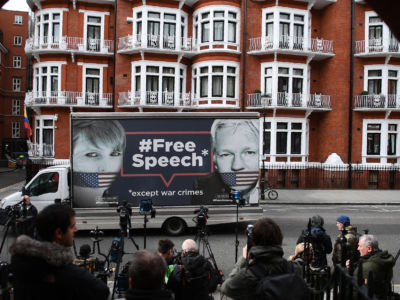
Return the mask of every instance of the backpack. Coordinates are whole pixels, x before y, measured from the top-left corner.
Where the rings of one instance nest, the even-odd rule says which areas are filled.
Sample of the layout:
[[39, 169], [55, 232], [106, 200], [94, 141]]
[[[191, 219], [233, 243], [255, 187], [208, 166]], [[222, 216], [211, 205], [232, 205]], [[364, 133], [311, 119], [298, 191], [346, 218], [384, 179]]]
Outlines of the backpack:
[[257, 277], [258, 281], [256, 288], [256, 299], [283, 300], [305, 300], [310, 298], [310, 292], [304, 280], [294, 273], [294, 269], [293, 265], [294, 264], [282, 259], [282, 265], [285, 271], [280, 274], [270, 274], [269, 271], [266, 275], [265, 269], [261, 266], [256, 264], [249, 267], [249, 270]]

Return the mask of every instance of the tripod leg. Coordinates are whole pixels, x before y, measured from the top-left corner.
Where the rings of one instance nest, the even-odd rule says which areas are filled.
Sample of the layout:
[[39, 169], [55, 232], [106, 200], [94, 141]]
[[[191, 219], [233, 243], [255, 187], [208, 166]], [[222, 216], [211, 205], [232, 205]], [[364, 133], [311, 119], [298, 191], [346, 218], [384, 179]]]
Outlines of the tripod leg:
[[239, 220], [238, 216], [239, 212], [239, 204], [237, 204], [236, 216], [235, 233], [236, 240], [235, 241], [235, 263], [237, 262], [238, 256], [238, 248], [239, 244], [238, 235], [238, 224]]
[[0, 253], [1, 255], [2, 251], [5, 241], [6, 238], [9, 230], [10, 224], [8, 224], [7, 223], [6, 228], [2, 241], [0, 248]]
[[129, 237], [129, 238], [132, 242], [136, 248], [138, 251], [139, 249], [139, 248], [138, 244], [134, 241], [133, 237]]
[[122, 258], [124, 253], [124, 237], [122, 231], [120, 241], [121, 241], [120, 246], [118, 253], [117, 265], [116, 266], [114, 278], [114, 282], [113, 289], [112, 293], [111, 300], [114, 300], [114, 297], [117, 286], [117, 282], [119, 273], [120, 263], [122, 262]]

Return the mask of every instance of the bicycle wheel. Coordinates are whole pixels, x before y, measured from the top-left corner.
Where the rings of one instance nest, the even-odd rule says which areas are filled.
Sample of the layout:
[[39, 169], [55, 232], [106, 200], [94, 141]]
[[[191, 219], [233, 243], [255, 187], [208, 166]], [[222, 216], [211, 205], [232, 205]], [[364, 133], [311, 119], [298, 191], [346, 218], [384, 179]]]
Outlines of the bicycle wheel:
[[270, 190], [268, 193], [268, 198], [271, 200], [276, 200], [278, 197], [278, 192], [274, 190]]

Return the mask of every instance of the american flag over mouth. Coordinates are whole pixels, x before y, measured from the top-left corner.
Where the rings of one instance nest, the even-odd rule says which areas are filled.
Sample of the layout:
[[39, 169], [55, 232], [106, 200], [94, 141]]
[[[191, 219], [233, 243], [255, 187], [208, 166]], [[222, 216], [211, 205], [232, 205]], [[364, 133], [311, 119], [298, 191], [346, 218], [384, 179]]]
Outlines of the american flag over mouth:
[[102, 188], [107, 188], [111, 186], [117, 176], [118, 173], [92, 173], [74, 172], [74, 185], [81, 186], [81, 187]]
[[223, 180], [227, 185], [232, 186], [245, 186], [253, 184], [254, 182], [258, 180], [259, 176], [259, 172], [231, 172], [227, 173], [220, 173], [221, 176]]

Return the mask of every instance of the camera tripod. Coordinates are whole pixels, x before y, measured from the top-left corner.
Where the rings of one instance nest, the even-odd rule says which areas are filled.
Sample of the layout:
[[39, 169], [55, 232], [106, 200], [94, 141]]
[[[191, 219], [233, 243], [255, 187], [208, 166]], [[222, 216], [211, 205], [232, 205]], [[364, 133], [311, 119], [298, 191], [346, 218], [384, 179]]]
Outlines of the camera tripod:
[[[137, 250], [139, 250], [139, 246], [138, 245], [130, 234], [131, 224], [130, 216], [128, 214], [127, 218], [128, 218], [127, 222], [125, 222], [122, 225], [120, 221], [120, 233], [119, 231], [120, 244], [118, 250], [117, 258], [117, 262], [115, 270], [114, 282], [112, 294], [111, 299], [114, 300], [115, 291], [117, 287], [117, 284], [120, 266], [124, 254], [129, 254], [124, 252], [125, 241], [124, 240], [126, 236], [133, 244]], [[111, 253], [111, 248], [110, 251]]]
[[203, 244], [203, 248], [202, 255], [204, 256], [205, 252], [205, 248], [207, 250], [208, 254], [213, 266], [215, 269], [217, 273], [218, 277], [218, 283], [222, 283], [223, 279], [223, 275], [218, 267], [208, 239], [208, 230], [206, 224], [204, 224], [200, 226], [197, 226], [197, 231], [194, 240], [197, 244], [200, 253], [201, 244]]
[[7, 221], [4, 225], [6, 229], [5, 230], [1, 244], [0, 249], [0, 255], [2, 252], [2, 250], [4, 246], [5, 241], [7, 237], [9, 229], [15, 221], [15, 217], [13, 216], [11, 217], [9, 217]]

